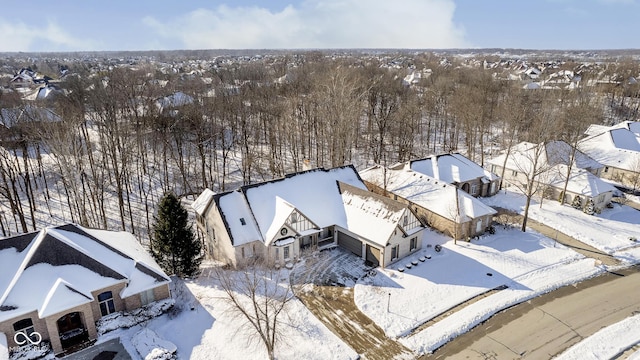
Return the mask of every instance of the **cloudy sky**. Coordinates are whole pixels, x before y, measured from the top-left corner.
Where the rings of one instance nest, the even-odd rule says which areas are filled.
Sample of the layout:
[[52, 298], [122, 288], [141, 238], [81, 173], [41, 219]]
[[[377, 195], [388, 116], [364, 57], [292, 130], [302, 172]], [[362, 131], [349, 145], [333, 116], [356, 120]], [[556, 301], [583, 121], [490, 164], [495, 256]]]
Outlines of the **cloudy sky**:
[[640, 48], [640, 0], [191, 0], [187, 1], [165, 0], [111, 0], [107, 1], [67, 0], [34, 0], [27, 3], [11, 0], [0, 0], [0, 51], [156, 50], [179, 49], [300, 49], [345, 48], [513, 48], [536, 49], [607, 49]]

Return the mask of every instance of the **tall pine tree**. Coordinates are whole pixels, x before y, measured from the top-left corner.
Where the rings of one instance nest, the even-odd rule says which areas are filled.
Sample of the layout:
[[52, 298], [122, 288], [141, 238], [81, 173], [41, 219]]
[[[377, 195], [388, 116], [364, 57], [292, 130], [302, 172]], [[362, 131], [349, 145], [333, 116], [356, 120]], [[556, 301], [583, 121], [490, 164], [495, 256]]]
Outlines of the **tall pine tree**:
[[158, 211], [155, 221], [151, 243], [152, 254], [155, 259], [165, 271], [184, 277], [188, 277], [194, 275], [198, 270], [201, 259], [201, 244], [195, 237], [188, 222], [188, 213], [181, 204], [178, 198], [172, 193], [167, 193], [160, 201], [158, 207]]

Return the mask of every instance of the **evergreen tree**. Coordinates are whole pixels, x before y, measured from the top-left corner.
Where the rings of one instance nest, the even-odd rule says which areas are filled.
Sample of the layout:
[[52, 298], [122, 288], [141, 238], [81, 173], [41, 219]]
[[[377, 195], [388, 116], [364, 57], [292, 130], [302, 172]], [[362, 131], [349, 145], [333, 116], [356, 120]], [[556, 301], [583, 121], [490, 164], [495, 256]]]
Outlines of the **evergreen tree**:
[[181, 204], [178, 198], [172, 193], [167, 193], [160, 201], [158, 207], [158, 211], [155, 221], [151, 243], [152, 254], [154, 258], [165, 271], [181, 276], [189, 277], [197, 272], [201, 259], [201, 244], [195, 237], [188, 222], [188, 213]]
[[576, 209], [581, 209], [582, 207], [582, 199], [581, 197], [576, 195], [572, 203], [572, 207]]
[[586, 204], [584, 208], [583, 207], [583, 212], [587, 213], [585, 214], [593, 215], [595, 212], [595, 205], [593, 199], [589, 199]]

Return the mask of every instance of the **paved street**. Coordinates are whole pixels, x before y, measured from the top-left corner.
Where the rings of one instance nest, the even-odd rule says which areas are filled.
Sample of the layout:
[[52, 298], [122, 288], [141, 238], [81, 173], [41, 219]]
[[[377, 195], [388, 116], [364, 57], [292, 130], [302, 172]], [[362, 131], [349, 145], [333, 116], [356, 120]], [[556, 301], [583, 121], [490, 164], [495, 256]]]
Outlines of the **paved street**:
[[449, 358], [472, 359], [547, 359], [558, 354], [604, 327], [615, 323], [640, 311], [640, 268], [634, 267], [615, 273], [611, 273], [585, 281], [575, 286], [568, 286], [519, 305], [500, 313], [439, 349], [434, 353], [423, 358], [445, 359]]

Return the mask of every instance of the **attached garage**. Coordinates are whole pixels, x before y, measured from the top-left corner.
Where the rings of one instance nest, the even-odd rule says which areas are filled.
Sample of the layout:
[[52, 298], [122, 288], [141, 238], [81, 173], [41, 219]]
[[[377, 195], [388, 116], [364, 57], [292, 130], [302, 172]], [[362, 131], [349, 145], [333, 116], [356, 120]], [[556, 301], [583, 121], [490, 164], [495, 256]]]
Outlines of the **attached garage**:
[[362, 243], [361, 241], [342, 232], [338, 232], [338, 245], [352, 252], [361, 257], [362, 257]]
[[381, 253], [380, 249], [377, 248], [367, 244], [366, 247], [366, 261], [371, 262], [372, 266], [377, 267], [379, 266], [382, 259], [381, 257]]

